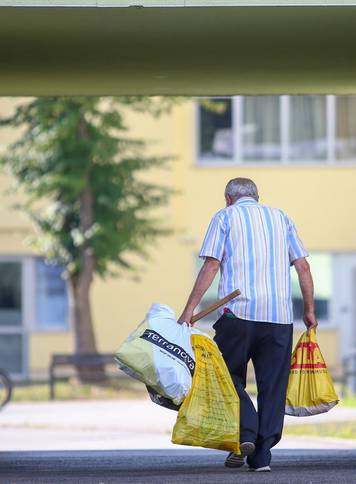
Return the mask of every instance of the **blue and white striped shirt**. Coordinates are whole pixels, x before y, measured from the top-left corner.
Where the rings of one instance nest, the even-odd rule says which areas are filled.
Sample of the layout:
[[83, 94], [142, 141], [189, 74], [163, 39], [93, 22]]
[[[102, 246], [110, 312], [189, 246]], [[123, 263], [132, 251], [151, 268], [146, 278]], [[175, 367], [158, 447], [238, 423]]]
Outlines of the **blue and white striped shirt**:
[[298, 235], [294, 224], [282, 210], [263, 205], [248, 197], [242, 197], [232, 205], [221, 210], [214, 215], [207, 231], [199, 256], [203, 257], [212, 257], [221, 261], [221, 276], [219, 286], [219, 299], [239, 288], [242, 294], [225, 305], [237, 316], [242, 319], [286, 324], [293, 322], [290, 267], [295, 260], [308, 255]]

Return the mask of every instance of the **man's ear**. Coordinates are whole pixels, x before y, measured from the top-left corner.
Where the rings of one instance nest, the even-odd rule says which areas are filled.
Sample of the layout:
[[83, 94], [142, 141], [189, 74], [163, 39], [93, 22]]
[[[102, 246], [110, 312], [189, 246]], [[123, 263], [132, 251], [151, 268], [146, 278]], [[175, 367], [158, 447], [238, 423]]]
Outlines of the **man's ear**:
[[229, 206], [233, 204], [233, 199], [230, 195], [226, 195], [226, 205]]

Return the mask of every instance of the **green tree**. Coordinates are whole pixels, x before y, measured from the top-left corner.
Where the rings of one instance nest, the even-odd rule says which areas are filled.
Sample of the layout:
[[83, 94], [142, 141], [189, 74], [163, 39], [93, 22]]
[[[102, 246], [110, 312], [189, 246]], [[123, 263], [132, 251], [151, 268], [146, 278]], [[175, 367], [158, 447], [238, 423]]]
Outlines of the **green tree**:
[[126, 256], [133, 253], [145, 255], [145, 247], [167, 231], [154, 216], [153, 209], [166, 203], [171, 192], [168, 188], [144, 181], [139, 175], [141, 171], [161, 166], [168, 161], [167, 157], [146, 156], [146, 141], [130, 138], [123, 118], [128, 109], [157, 116], [169, 110], [173, 101], [165, 98], [132, 97], [112, 98], [86, 97], [52, 97], [35, 99], [17, 106], [12, 116], [0, 120], [0, 125], [21, 128], [18, 139], [1, 159], [2, 166], [16, 179], [18, 187], [22, 188], [27, 195], [26, 203], [20, 208], [28, 213], [38, 229], [38, 235], [35, 239], [38, 251], [48, 259], [65, 267], [65, 275], [68, 281], [75, 336], [75, 352], [80, 353], [97, 352], [93, 327], [90, 300], [90, 288], [95, 274], [100, 276], [115, 275], [123, 269], [134, 269]]

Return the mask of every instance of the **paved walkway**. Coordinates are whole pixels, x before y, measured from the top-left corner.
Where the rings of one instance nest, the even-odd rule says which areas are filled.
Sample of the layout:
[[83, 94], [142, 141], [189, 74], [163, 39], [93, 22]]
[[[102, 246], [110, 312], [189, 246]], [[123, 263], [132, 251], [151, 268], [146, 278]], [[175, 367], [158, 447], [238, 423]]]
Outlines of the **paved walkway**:
[[273, 455], [273, 472], [269, 474], [248, 472], [246, 467], [239, 469], [228, 469], [223, 466], [225, 453], [213, 451], [190, 449], [164, 450], [88, 451], [72, 452], [28, 452], [0, 453], [0, 482], [6, 484], [129, 484], [133, 483], [140, 484], [255, 484], [356, 484], [356, 451], [346, 450], [319, 451], [313, 450], [274, 450]]
[[[1, 432], [0, 451], [55, 450], [142, 449], [187, 449], [186, 447], [173, 445], [170, 441], [171, 431], [176, 418], [176, 413], [153, 404], [148, 398], [139, 400], [80, 401], [24, 403], [10, 403], [0, 414], [0, 426]], [[291, 437], [285, 436], [276, 448], [283, 449], [356, 449], [356, 440], [308, 437]], [[302, 418], [286, 417], [286, 423], [292, 424], [328, 421], [356, 420], [356, 410], [340, 406], [336, 407], [328, 413], [319, 416]]]

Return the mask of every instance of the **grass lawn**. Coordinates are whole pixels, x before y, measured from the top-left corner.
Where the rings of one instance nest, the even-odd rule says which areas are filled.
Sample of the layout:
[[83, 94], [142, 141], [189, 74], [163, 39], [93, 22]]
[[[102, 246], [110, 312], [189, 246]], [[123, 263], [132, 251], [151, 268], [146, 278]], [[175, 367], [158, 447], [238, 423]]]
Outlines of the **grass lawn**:
[[351, 439], [356, 439], [356, 421], [342, 421], [340, 422], [332, 422], [313, 424], [288, 425], [284, 427], [284, 435], [310, 436], [325, 437], [329, 437]]
[[[59, 382], [55, 384], [56, 399], [60, 400], [79, 399], [93, 399], [128, 398], [139, 398], [147, 394], [145, 387], [142, 383], [130, 378], [123, 377], [116, 380], [111, 380], [105, 384], [81, 384], [74, 378], [64, 382]], [[46, 383], [36, 383], [21, 385], [14, 383], [12, 401], [44, 401], [49, 399], [49, 385]], [[342, 406], [356, 407], [356, 396], [349, 395], [342, 400]], [[255, 399], [257, 392], [255, 384], [248, 383], [246, 390]]]
[[[73, 400], [77, 399], [94, 400], [107, 399], [130, 398], [140, 398], [147, 395], [146, 387], [143, 384], [132, 379], [122, 378], [118, 380], [114, 380], [104, 384], [82, 384], [76, 381], [62, 382], [55, 383], [55, 392], [56, 400]], [[42, 384], [20, 385], [14, 385], [12, 400], [16, 402], [33, 401], [49, 401], [49, 384]]]
[[356, 406], [356, 396], [347, 396], [346, 398], [342, 399], [342, 402], [343, 406], [346, 406], [355, 408]]

